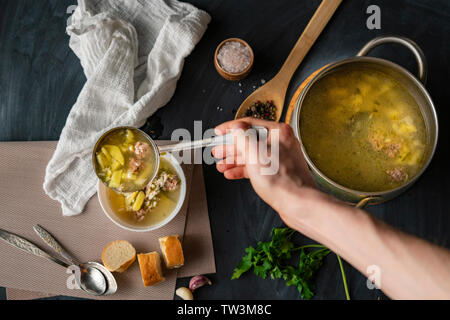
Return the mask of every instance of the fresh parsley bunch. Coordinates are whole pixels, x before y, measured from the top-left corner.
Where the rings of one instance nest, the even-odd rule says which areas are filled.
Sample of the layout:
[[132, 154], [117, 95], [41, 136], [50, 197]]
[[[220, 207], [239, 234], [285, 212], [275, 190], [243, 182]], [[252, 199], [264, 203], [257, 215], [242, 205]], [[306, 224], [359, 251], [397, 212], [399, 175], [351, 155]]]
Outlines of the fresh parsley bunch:
[[[271, 233], [271, 240], [267, 242], [258, 242], [256, 248], [252, 246], [245, 249], [246, 254], [235, 269], [233, 274], [232, 279], [237, 279], [244, 273], [252, 269], [255, 275], [264, 279], [269, 275], [273, 279], [278, 279], [283, 278], [288, 286], [296, 286], [300, 294], [303, 299], [309, 299], [314, 296], [315, 285], [313, 281], [316, 273], [323, 264], [323, 259], [332, 252], [323, 245], [307, 245], [296, 247], [291, 239], [296, 230], [286, 228], [274, 228]], [[299, 261], [298, 266], [293, 266], [287, 264], [295, 252], [299, 252]], [[340, 264], [347, 300], [349, 297], [345, 276], [341, 259], [337, 255]]]

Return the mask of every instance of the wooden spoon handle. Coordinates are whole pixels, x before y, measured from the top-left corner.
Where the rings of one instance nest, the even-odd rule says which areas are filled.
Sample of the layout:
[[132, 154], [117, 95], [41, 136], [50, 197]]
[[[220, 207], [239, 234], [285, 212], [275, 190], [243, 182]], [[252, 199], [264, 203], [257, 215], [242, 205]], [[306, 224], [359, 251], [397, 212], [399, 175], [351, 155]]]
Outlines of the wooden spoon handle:
[[300, 37], [277, 75], [275, 76], [279, 82], [283, 82], [287, 88], [294, 73], [317, 39], [343, 0], [323, 0], [311, 19]]

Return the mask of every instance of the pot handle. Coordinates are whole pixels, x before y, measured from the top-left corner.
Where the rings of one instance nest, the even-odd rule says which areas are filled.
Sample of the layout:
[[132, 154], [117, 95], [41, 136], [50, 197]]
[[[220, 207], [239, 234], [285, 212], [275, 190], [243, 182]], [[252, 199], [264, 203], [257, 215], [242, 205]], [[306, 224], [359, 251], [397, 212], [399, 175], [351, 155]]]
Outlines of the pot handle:
[[378, 201], [382, 199], [380, 197], [370, 196], [368, 197], [366, 197], [359, 201], [355, 206], [356, 208], [360, 209], [364, 209], [364, 208], [374, 202], [373, 201], [373, 200]]
[[427, 61], [425, 56], [421, 48], [415, 42], [410, 39], [404, 37], [394, 36], [382, 36], [374, 39], [370, 41], [358, 52], [357, 56], [366, 56], [371, 50], [380, 45], [388, 43], [395, 43], [400, 44], [408, 48], [414, 55], [418, 65], [418, 78], [425, 86], [427, 78]]

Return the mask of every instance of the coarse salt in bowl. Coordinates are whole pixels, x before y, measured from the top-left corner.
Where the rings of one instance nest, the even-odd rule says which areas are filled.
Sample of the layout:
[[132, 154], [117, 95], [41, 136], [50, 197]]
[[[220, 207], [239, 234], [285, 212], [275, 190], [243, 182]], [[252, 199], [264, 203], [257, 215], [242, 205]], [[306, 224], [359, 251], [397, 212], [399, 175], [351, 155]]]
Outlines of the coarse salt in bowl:
[[214, 61], [215, 66], [219, 74], [227, 80], [240, 80], [246, 77], [249, 73], [253, 65], [254, 56], [251, 47], [243, 40], [236, 38], [229, 38], [220, 43], [215, 52]]
[[230, 73], [239, 73], [245, 70], [251, 62], [250, 51], [248, 47], [237, 41], [228, 41], [220, 48], [217, 57], [220, 66], [226, 71]]

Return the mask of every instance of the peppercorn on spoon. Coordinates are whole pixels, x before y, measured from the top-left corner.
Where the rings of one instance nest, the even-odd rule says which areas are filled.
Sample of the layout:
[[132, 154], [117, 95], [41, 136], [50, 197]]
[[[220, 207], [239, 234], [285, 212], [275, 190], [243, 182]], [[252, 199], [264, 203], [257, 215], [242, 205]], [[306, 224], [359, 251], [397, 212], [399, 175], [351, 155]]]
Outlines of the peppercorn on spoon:
[[323, 0], [290, 53], [288, 57], [278, 73], [268, 82], [254, 92], [243, 101], [236, 114], [235, 119], [246, 117], [246, 112], [255, 102], [259, 101], [264, 102], [272, 100], [276, 108], [276, 112], [275, 121], [279, 121], [281, 117], [284, 105], [286, 93], [291, 79], [294, 73], [317, 39], [343, 0]]

